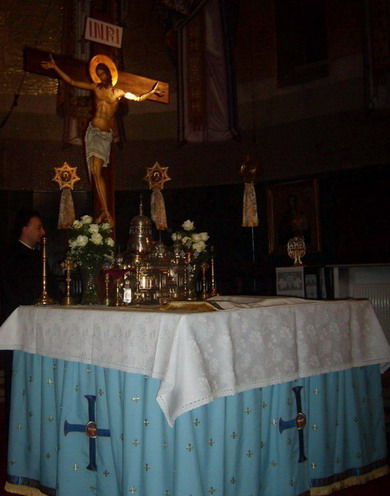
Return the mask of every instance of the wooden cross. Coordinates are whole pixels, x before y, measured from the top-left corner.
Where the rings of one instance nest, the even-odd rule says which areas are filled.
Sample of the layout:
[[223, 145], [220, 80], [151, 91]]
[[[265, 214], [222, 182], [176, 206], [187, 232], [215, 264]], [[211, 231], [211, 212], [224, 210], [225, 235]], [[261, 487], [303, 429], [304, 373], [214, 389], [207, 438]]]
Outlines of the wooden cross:
[[[53, 69], [43, 69], [41, 65], [42, 61], [49, 60], [50, 56], [50, 52], [40, 50], [28, 47], [24, 49], [24, 71], [52, 78], [61, 79]], [[118, 81], [116, 86], [126, 92], [130, 92], [136, 95], [140, 95], [149, 91], [157, 80], [144, 77], [125, 72], [118, 71]], [[54, 59], [60, 68], [73, 79], [79, 81], [91, 82], [88, 73], [88, 65], [85, 61], [74, 59], [73, 57], [61, 55], [53, 55]], [[107, 199], [109, 208], [112, 216], [115, 216], [115, 207], [114, 176], [113, 167], [103, 168], [102, 174], [105, 179], [107, 188]], [[167, 104], [169, 103], [169, 84], [164, 82], [158, 81], [159, 85], [159, 90], [163, 93], [162, 96], [152, 95], [149, 100]], [[95, 216], [97, 216], [100, 210], [100, 205], [96, 195], [94, 195], [94, 206]], [[113, 163], [112, 156], [110, 162]]]
[[[161, 103], [169, 103], [169, 84], [158, 80], [140, 76], [125, 72], [118, 71], [118, 81], [116, 86], [126, 92], [130, 92], [136, 95], [149, 91], [155, 82], [159, 81], [159, 89], [163, 92], [163, 96], [152, 95], [149, 99]], [[50, 52], [40, 50], [28, 47], [24, 49], [24, 71], [52, 78], [61, 79], [53, 69], [48, 70], [41, 67], [41, 62], [50, 59]], [[57, 62], [59, 67], [74, 80], [91, 82], [88, 76], [88, 67], [85, 61], [74, 59], [73, 57], [61, 55], [53, 55], [54, 60]]]

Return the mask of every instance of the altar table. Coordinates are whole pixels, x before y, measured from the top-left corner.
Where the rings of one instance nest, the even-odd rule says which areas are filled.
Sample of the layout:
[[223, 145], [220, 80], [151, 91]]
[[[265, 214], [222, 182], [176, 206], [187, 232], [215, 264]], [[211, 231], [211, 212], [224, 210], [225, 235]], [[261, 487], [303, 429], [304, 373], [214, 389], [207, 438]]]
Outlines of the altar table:
[[119, 496], [131, 494], [138, 496], [231, 496], [294, 496], [304, 494], [321, 495], [346, 486], [363, 482], [388, 473], [380, 374], [390, 364], [390, 347], [368, 300], [313, 301], [294, 298], [219, 297], [209, 300], [215, 311], [201, 312], [152, 308], [62, 307], [19, 307], [0, 328], [0, 349], [15, 349], [7, 481], [7, 489], [21, 494], [40, 493], [56, 496]]

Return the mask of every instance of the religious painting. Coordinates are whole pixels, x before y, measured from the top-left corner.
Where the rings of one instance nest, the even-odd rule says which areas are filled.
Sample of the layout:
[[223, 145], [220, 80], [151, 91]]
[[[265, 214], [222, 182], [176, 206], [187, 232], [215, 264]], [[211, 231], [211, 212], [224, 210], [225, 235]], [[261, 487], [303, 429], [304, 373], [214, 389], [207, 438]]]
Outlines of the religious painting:
[[296, 236], [303, 236], [305, 241], [306, 249], [306, 253], [315, 253], [321, 250], [319, 211], [319, 196], [318, 179], [307, 179], [273, 184], [267, 189], [268, 230], [269, 236], [269, 253], [274, 254], [286, 254], [288, 240]]

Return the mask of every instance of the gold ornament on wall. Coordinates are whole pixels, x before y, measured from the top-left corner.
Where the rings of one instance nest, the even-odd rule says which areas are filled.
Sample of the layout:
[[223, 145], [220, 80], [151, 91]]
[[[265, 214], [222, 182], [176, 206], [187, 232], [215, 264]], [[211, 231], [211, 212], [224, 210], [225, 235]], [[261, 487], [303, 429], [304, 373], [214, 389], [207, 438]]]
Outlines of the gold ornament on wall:
[[256, 181], [257, 171], [257, 163], [252, 160], [248, 154], [240, 167], [240, 173], [243, 177], [244, 183], [245, 185], [243, 201], [243, 216], [242, 227], [258, 227], [257, 199], [254, 185]]
[[80, 180], [79, 176], [77, 174], [77, 167], [70, 167], [65, 161], [62, 167], [54, 167], [55, 175], [52, 180], [58, 184], [61, 191], [60, 207], [59, 212], [58, 229], [68, 229], [73, 223], [75, 219], [75, 214], [73, 200], [71, 191], [72, 191], [76, 182]]
[[151, 204], [151, 215], [152, 219], [155, 223], [158, 230], [167, 230], [167, 222], [164, 199], [161, 191], [164, 187], [164, 183], [172, 179], [167, 174], [168, 167], [161, 167], [157, 161], [152, 167], [148, 167], [146, 176], [143, 178], [149, 183], [149, 189], [152, 189]]

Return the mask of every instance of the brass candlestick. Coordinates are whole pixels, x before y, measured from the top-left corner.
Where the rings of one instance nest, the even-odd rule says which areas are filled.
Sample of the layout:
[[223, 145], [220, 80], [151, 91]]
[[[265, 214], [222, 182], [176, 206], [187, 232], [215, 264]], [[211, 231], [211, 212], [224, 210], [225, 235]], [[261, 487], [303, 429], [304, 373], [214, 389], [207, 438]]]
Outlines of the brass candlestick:
[[215, 264], [214, 247], [211, 247], [211, 258], [210, 262], [211, 268], [211, 280], [210, 297], [218, 296], [219, 295], [216, 289], [215, 278]]
[[209, 266], [206, 262], [203, 262], [201, 266], [202, 274], [202, 289], [201, 298], [202, 300], [206, 300], [209, 296], [207, 292], [206, 285], [206, 271], [208, 270]]
[[111, 305], [112, 301], [110, 297], [109, 282], [110, 284], [110, 276], [109, 271], [106, 271], [105, 274], [105, 292], [104, 305], [109, 306]]
[[65, 297], [61, 300], [61, 304], [70, 306], [75, 304], [75, 300], [71, 296], [71, 270], [75, 269], [74, 268], [74, 265], [72, 260], [68, 258], [66, 258], [64, 262], [61, 264], [66, 273], [66, 293]]
[[46, 245], [47, 241], [45, 235], [42, 239], [42, 293], [40, 297], [36, 302], [36, 305], [50, 305], [58, 303], [56, 300], [50, 297], [47, 291], [47, 264]]
[[116, 291], [115, 306], [122, 306], [122, 301], [120, 293], [121, 286], [122, 284], [121, 279], [116, 279]]

